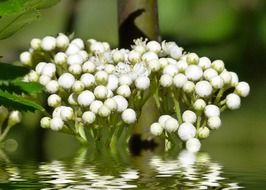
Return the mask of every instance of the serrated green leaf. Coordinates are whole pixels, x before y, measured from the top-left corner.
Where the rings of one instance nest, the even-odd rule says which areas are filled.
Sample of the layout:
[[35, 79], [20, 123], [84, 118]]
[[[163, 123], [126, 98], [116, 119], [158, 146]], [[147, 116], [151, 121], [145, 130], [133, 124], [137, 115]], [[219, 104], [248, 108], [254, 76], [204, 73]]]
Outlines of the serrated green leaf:
[[24, 82], [20, 80], [14, 80], [16, 81], [11, 81], [11, 84], [15, 86], [20, 87], [21, 91], [28, 94], [36, 94], [42, 92], [43, 88], [44, 87], [40, 84], [36, 82]]
[[16, 95], [17, 94], [12, 94], [8, 92], [0, 90], [0, 105], [22, 111], [30, 111], [32, 112], [37, 110], [41, 111], [45, 111], [45, 109], [39, 104], [24, 97]]
[[30, 71], [30, 69], [20, 66], [9, 64], [4, 63], [0, 63], [0, 80], [12, 80], [25, 75]]

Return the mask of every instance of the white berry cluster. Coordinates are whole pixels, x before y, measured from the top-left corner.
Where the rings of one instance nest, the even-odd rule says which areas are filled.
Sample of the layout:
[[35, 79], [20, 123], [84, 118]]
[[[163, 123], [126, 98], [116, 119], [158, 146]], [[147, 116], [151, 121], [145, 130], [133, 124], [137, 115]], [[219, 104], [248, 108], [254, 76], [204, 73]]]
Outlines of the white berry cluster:
[[25, 77], [26, 81], [38, 82], [44, 86], [48, 94], [48, 105], [53, 108], [52, 117], [43, 117], [40, 126], [54, 130], [66, 130], [84, 137], [84, 127], [90, 129], [89, 135], [95, 138], [95, 134], [100, 134], [96, 131], [101, 131], [101, 136], [106, 133], [110, 136], [123, 134], [122, 130], [130, 131], [125, 125], [132, 126], [136, 123], [141, 113], [141, 109], [148, 99], [154, 98], [158, 109], [162, 115], [157, 123], [151, 125], [150, 130], [153, 135], [162, 135], [168, 138], [175, 139], [174, 134], [186, 143], [187, 148], [196, 151], [200, 148], [199, 140], [208, 137], [210, 130], [219, 128], [221, 124], [220, 114], [225, 108], [236, 109], [240, 107], [240, 97], [246, 97], [249, 92], [249, 85], [245, 82], [239, 82], [237, 74], [226, 70], [223, 61], [219, 60], [212, 61], [206, 57], [199, 57], [194, 53], [186, 53], [174, 42], [159, 42], [136, 39], [131, 49], [111, 49], [109, 44], [91, 39], [84, 41], [79, 38], [71, 39], [62, 33], [55, 37], [47, 36], [42, 39], [32, 39], [29, 51], [23, 52], [20, 56], [20, 60], [23, 64], [31, 67], [32, 71]]

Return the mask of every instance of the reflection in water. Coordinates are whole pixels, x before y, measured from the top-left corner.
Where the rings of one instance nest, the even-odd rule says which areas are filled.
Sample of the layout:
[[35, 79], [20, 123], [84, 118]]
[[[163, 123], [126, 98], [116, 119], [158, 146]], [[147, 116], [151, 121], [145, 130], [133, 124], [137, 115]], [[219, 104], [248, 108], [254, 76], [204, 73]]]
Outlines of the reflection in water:
[[144, 152], [141, 156], [135, 157], [131, 156], [125, 152], [121, 153], [107, 151], [99, 153], [92, 153], [82, 149], [73, 159], [61, 160], [54, 160], [49, 162], [22, 164], [13, 165], [3, 154], [0, 157], [1, 170], [0, 171], [0, 188], [13, 189], [26, 187], [26, 189], [41, 189], [45, 190], [54, 189], [141, 189], [226, 189], [237, 189], [242, 188], [236, 183], [234, 183], [223, 177], [223, 172], [222, 167], [219, 163], [213, 162], [207, 153], [199, 153], [195, 154], [187, 151], [182, 151], [177, 154], [169, 153], [159, 156], [149, 152]]

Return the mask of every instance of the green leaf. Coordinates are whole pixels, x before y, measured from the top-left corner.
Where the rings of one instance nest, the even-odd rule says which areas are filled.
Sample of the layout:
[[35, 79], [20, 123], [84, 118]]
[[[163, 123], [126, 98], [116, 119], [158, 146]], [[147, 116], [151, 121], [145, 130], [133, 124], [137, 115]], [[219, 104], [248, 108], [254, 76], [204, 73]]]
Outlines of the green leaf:
[[11, 65], [13, 64], [0, 63], [0, 80], [12, 80], [25, 75], [29, 72], [29, 69], [21, 66]]
[[78, 125], [78, 132], [81, 138], [82, 138], [86, 143], [87, 139], [84, 129], [84, 126], [82, 125]]
[[8, 81], [0, 82], [0, 88], [2, 91], [6, 91], [10, 93], [23, 94], [23, 93], [28, 94], [37, 94], [43, 91], [43, 86], [38, 83], [34, 82], [25, 82], [18, 80], [14, 80], [16, 81]]
[[17, 94], [12, 94], [8, 92], [0, 90], [0, 105], [22, 111], [30, 111], [32, 112], [37, 110], [41, 111], [45, 111], [45, 109], [39, 104], [24, 97], [16, 95]]

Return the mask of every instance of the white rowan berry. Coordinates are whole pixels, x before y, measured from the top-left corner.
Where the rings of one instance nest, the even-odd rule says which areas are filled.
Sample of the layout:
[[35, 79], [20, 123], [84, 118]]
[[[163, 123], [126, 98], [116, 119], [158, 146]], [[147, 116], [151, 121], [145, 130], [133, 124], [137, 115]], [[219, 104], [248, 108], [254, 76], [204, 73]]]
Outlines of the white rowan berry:
[[113, 98], [117, 104], [117, 111], [119, 112], [123, 112], [126, 108], [127, 110], [128, 105], [128, 101], [122, 96], [118, 95], [114, 96]]
[[78, 95], [79, 94], [73, 93], [71, 93], [68, 98], [68, 102], [69, 104], [74, 106], [78, 105], [77, 99]]
[[198, 130], [198, 137], [201, 139], [205, 139], [209, 136], [210, 132], [209, 128], [205, 126], [204, 127], [200, 127]]
[[208, 117], [220, 116], [220, 110], [218, 106], [214, 105], [207, 105], [204, 110], [205, 115]]
[[44, 86], [52, 79], [48, 76], [46, 75], [41, 75], [39, 78], [39, 83]]
[[41, 40], [37, 38], [33, 38], [30, 43], [31, 48], [34, 50], [39, 50], [41, 47]]
[[210, 81], [211, 79], [217, 76], [218, 76], [218, 75], [217, 71], [211, 68], [209, 68], [205, 70], [203, 74], [203, 75], [205, 79]]
[[80, 81], [84, 84], [86, 88], [92, 87], [95, 83], [95, 79], [94, 75], [87, 73], [83, 74], [82, 74], [80, 78]]
[[96, 43], [92, 43], [90, 46], [90, 51], [94, 53], [95, 54], [99, 54], [104, 52], [105, 50], [105, 48], [103, 44], [99, 42], [94, 42]]
[[58, 82], [59, 86], [60, 86], [65, 89], [71, 89], [75, 81], [75, 78], [72, 74], [68, 73], [64, 73], [58, 78]]
[[231, 84], [232, 75], [229, 73], [231, 72], [229, 72], [224, 69], [224, 71], [222, 71], [221, 75], [220, 73], [220, 76], [223, 80], [224, 84]]
[[158, 60], [158, 55], [155, 53], [151, 51], [149, 51], [145, 53], [142, 55], [142, 60], [146, 62], [147, 63], [152, 60], [154, 59]]
[[103, 104], [103, 102], [98, 100], [94, 100], [90, 105], [90, 109], [93, 113], [97, 114], [99, 109]]
[[212, 92], [212, 88], [211, 84], [207, 81], [200, 81], [196, 83], [195, 87], [195, 91], [198, 96], [201, 97], [205, 98], [210, 96]]
[[182, 118], [183, 121], [188, 123], [192, 123], [192, 124], [196, 122], [197, 118], [196, 114], [192, 111], [190, 110], [186, 110], [184, 113], [183, 111]]
[[30, 52], [24, 51], [26, 52], [22, 52], [20, 55], [20, 61], [23, 65], [30, 66], [32, 65], [32, 56]]
[[173, 80], [172, 76], [171, 76], [167, 74], [163, 74], [163, 76], [162, 74], [159, 81], [161, 86], [166, 87], [170, 87], [172, 85], [173, 81]]
[[144, 76], [139, 76], [135, 81], [135, 85], [137, 89], [141, 90], [145, 90], [149, 88], [150, 84], [150, 79], [148, 77]]
[[95, 98], [94, 94], [90, 91], [88, 90], [86, 90], [82, 92], [78, 95], [77, 100], [79, 104], [79, 105], [84, 106], [88, 106], [92, 103]]
[[195, 53], [189, 53], [186, 58], [187, 63], [190, 64], [198, 64], [199, 60], [199, 58], [197, 54]]
[[184, 74], [180, 73], [176, 75], [175, 75], [173, 79], [173, 81], [174, 85], [178, 88], [182, 88], [186, 82], [187, 80], [187, 78]]
[[190, 152], [195, 153], [199, 151], [201, 147], [201, 145], [200, 141], [196, 138], [193, 138], [189, 139], [186, 143], [186, 149]]
[[160, 68], [163, 69], [169, 64], [167, 59], [165, 58], [160, 58], [159, 61]]
[[84, 50], [79, 51], [78, 53], [82, 58], [83, 62], [85, 62], [89, 57], [88, 53]]
[[87, 111], [82, 114], [82, 120], [85, 122], [83, 123], [91, 124], [95, 121], [96, 117], [94, 113], [90, 111]]
[[96, 72], [95, 76], [95, 80], [97, 84], [106, 84], [108, 81], [108, 74], [104, 71], [99, 71], [97, 72]]
[[147, 44], [147, 49], [150, 51], [157, 53], [159, 53], [161, 49], [161, 47], [160, 43], [159, 43], [156, 41], [149, 41]]
[[43, 128], [50, 128], [50, 124], [51, 118], [47, 117], [43, 117], [40, 121], [40, 126]]
[[122, 120], [127, 124], [131, 124], [136, 122], [137, 118], [136, 117], [136, 113], [133, 109], [129, 108], [125, 110], [124, 110], [121, 115]]
[[47, 63], [43, 62], [39, 62], [36, 66], [35, 69], [36, 73], [38, 73], [40, 75], [41, 74], [44, 67]]
[[52, 107], [57, 107], [61, 105], [61, 97], [56, 94], [53, 94], [49, 96], [47, 100], [49, 106]]
[[199, 61], [198, 65], [204, 70], [205, 70], [211, 67], [211, 62], [209, 58], [207, 57], [201, 57], [199, 60]]
[[238, 95], [242, 97], [244, 97], [248, 96], [248, 95], [250, 91], [250, 87], [248, 83], [246, 82], [239, 82], [236, 86], [235, 90]]
[[7, 126], [11, 126], [10, 127], [15, 125], [21, 122], [22, 118], [22, 115], [20, 111], [16, 110], [10, 112], [7, 124]]
[[98, 113], [101, 117], [108, 117], [111, 113], [111, 111], [107, 106], [103, 105], [99, 108]]
[[71, 54], [73, 55], [69, 55], [67, 58], [67, 64], [70, 65], [78, 64], [81, 65], [83, 64], [83, 57], [81, 55], [77, 54]]
[[232, 94], [228, 94], [226, 97], [226, 104], [229, 109], [234, 110], [240, 108], [241, 104], [241, 100], [239, 96], [237, 94], [231, 93]]
[[106, 99], [107, 98], [108, 90], [105, 86], [101, 85], [97, 86], [94, 90], [94, 94], [96, 98], [101, 99]]
[[158, 123], [153, 123], [150, 127], [150, 131], [152, 135], [157, 136], [161, 135], [163, 131], [163, 127]]
[[68, 47], [69, 43], [69, 39], [65, 34], [59, 33], [59, 34], [56, 38], [56, 46], [61, 49], [66, 49]]
[[169, 50], [169, 54], [172, 58], [177, 59], [179, 59], [182, 55], [183, 48], [181, 48], [177, 46], [172, 46]]
[[53, 118], [57, 117], [60, 118], [61, 116], [61, 110], [63, 106], [58, 106], [60, 107], [57, 107], [53, 110], [52, 115]]
[[134, 50], [133, 50], [129, 52], [128, 56], [128, 60], [133, 63], [135, 64], [139, 62], [140, 62], [141, 55], [138, 51]]
[[107, 88], [114, 91], [118, 86], [119, 80], [117, 77], [118, 76], [113, 75], [109, 75], [108, 81], [106, 87], [107, 85]]
[[231, 76], [231, 86], [235, 87], [239, 82], [239, 80], [238, 75], [234, 72], [230, 72]]
[[96, 65], [92, 62], [88, 60], [88, 62], [87, 60], [84, 64], [83, 62], [82, 68], [83, 72], [90, 73], [94, 73], [96, 70]]
[[79, 38], [76, 38], [72, 40], [71, 43], [72, 44], [73, 44], [77, 45], [80, 49], [84, 49], [85, 46], [83, 40]]
[[177, 63], [177, 67], [180, 73], [181, 72], [185, 72], [188, 66], [188, 63], [184, 60], [179, 60]]
[[162, 128], [165, 128], [165, 124], [166, 120], [171, 119], [169, 118], [173, 118], [171, 116], [167, 115], [162, 115], [160, 116], [158, 121]]
[[159, 60], [155, 59], [152, 60], [147, 63], [147, 64], [149, 68], [151, 71], [152, 72], [156, 72], [160, 70], [160, 67]]
[[178, 133], [179, 136], [181, 140], [186, 141], [194, 137], [195, 137], [196, 133], [196, 128], [190, 123], [185, 123], [187, 122], [183, 123], [179, 126]]
[[67, 121], [72, 120], [74, 116], [74, 112], [72, 108], [71, 107], [67, 107], [66, 106], [62, 107], [60, 114], [61, 118], [63, 121]]
[[213, 88], [217, 89], [221, 89], [224, 85], [224, 81], [220, 76], [216, 76], [216, 77], [211, 78], [210, 82]]
[[203, 111], [206, 106], [206, 102], [202, 99], [198, 99], [194, 102], [193, 107], [194, 109], [198, 111]]
[[50, 128], [55, 131], [58, 131], [62, 129], [64, 125], [64, 123], [62, 119], [58, 117], [55, 117], [51, 119], [50, 124]]
[[183, 86], [183, 88], [184, 92], [188, 93], [188, 94], [193, 92], [195, 88], [195, 84], [194, 83], [190, 81], [186, 81]]
[[219, 73], [221, 73], [224, 69], [225, 68], [224, 63], [222, 60], [216, 60], [212, 62], [211, 67], [217, 71]]
[[83, 82], [76, 80], [78, 81], [75, 81], [72, 87], [73, 92], [77, 92], [78, 93], [84, 90], [85, 88], [85, 86]]
[[165, 125], [164, 126], [166, 127], [164, 127], [167, 132], [173, 132], [177, 131], [179, 125], [177, 120], [171, 117], [172, 118], [170, 118], [165, 121]]
[[54, 37], [50, 36], [47, 36], [43, 38], [41, 42], [41, 46], [44, 51], [51, 51], [55, 49], [56, 47], [56, 39]]
[[56, 72], [56, 68], [55, 64], [51, 63], [47, 63], [46, 66], [45, 64], [42, 70], [42, 75], [46, 75], [50, 77], [53, 77], [54, 76]]
[[104, 105], [108, 107], [111, 111], [116, 111], [117, 110], [117, 106], [118, 106], [116, 102], [113, 98], [109, 98], [104, 101]]
[[126, 85], [130, 86], [132, 83], [133, 82], [130, 76], [126, 74], [123, 74], [123, 75], [119, 77], [119, 84], [122, 85]]
[[70, 44], [65, 52], [67, 56], [74, 55], [74, 54], [78, 54], [80, 50], [80, 49], [77, 45], [73, 44]]
[[59, 65], [63, 65], [67, 63], [67, 58], [66, 54], [62, 52], [58, 52], [54, 57], [54, 60], [55, 64]]
[[119, 50], [114, 50], [112, 54], [113, 61], [116, 63], [123, 62], [125, 61], [125, 57], [123, 52]]
[[163, 70], [163, 74], [165, 74], [169, 75], [173, 77], [178, 73], [178, 69], [176, 65], [168, 64], [170, 65], [165, 66]]
[[196, 65], [189, 65], [186, 70], [185, 73], [188, 79], [193, 81], [197, 81], [200, 80], [201, 76], [202, 78], [203, 73], [202, 69], [200, 69], [202, 68]]
[[112, 74], [115, 70], [115, 66], [111, 64], [107, 64], [106, 66], [105, 64], [105, 70], [108, 74]]
[[208, 117], [207, 124], [208, 125], [210, 129], [216, 129], [220, 128], [221, 124], [222, 124], [221, 121], [220, 117], [218, 116], [214, 116], [209, 118]]
[[116, 91], [118, 95], [119, 95], [123, 96], [127, 98], [130, 97], [131, 93], [131, 91], [129, 87], [129, 86], [126, 85], [122, 85], [118, 87]]
[[80, 64], [73, 64], [69, 66], [68, 70], [71, 74], [76, 75], [80, 75], [82, 72], [82, 68]]
[[46, 91], [51, 94], [56, 93], [59, 89], [59, 85], [57, 81], [55, 80], [50, 80], [46, 85]]

